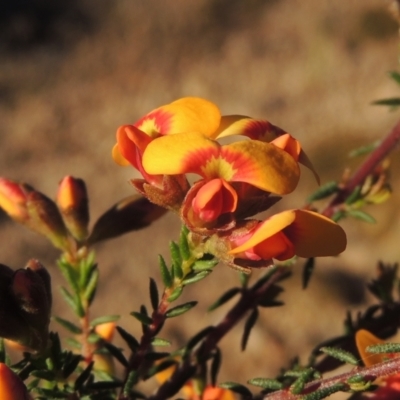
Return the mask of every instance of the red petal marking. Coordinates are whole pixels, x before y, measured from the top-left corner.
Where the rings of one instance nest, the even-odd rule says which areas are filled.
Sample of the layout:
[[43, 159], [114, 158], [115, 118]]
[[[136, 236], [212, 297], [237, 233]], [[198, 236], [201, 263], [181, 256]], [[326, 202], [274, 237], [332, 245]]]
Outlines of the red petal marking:
[[295, 255], [295, 248], [293, 244], [287, 237], [283, 232], [279, 232], [274, 235], [268, 238], [257, 245], [253, 249], [254, 253], [258, 255], [262, 259], [267, 260], [272, 258], [276, 259], [280, 261], [287, 260], [291, 258]]
[[138, 170], [138, 163], [137, 156], [138, 158], [137, 148], [134, 142], [129, 138], [125, 128], [128, 126], [122, 126], [118, 128], [116, 136], [118, 149], [123, 158], [125, 158], [132, 165]]
[[159, 107], [146, 115], [137, 121], [134, 125], [136, 127], [147, 134], [150, 137], [154, 138], [160, 135], [168, 133], [170, 130], [172, 122], [173, 114], [167, 111], [163, 110], [163, 107]]
[[200, 188], [192, 202], [192, 206], [195, 213], [198, 214], [199, 218], [206, 222], [210, 222], [215, 220], [222, 214], [223, 214], [235, 211], [237, 204], [237, 195], [233, 188], [228, 183], [221, 179], [213, 179]]

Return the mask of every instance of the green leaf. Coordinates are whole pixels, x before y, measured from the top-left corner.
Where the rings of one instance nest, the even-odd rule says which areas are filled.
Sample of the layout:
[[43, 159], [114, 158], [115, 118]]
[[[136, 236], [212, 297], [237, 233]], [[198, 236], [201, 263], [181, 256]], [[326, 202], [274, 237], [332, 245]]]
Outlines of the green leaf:
[[302, 278], [302, 285], [303, 289], [306, 289], [307, 288], [311, 278], [313, 272], [315, 267], [315, 258], [311, 257], [312, 258], [308, 258], [305, 264], [304, 263]]
[[349, 153], [349, 157], [352, 158], [365, 155], [370, 153], [382, 142], [379, 140], [372, 143], [358, 148], [353, 150]]
[[175, 360], [170, 359], [159, 363], [148, 369], [145, 376], [145, 380], [168, 368], [174, 365], [176, 365], [179, 363]]
[[62, 369], [62, 374], [64, 379], [66, 379], [75, 371], [79, 364], [82, 360], [82, 357], [79, 355], [75, 355], [71, 353], [71, 358], [69, 361], [65, 363]]
[[246, 347], [251, 331], [255, 324], [258, 318], [259, 314], [259, 313], [256, 307], [254, 309], [247, 320], [245, 324], [244, 330], [241, 342], [241, 349], [243, 352], [246, 348]]
[[133, 311], [135, 312], [131, 312], [130, 314], [143, 324], [148, 326], [152, 324], [153, 320], [148, 315], [143, 313], [137, 312]]
[[340, 361], [351, 364], [357, 366], [358, 364], [358, 360], [354, 355], [347, 351], [341, 349], [329, 347], [323, 347], [319, 349], [321, 350], [320, 351], [330, 356], [339, 360]]
[[210, 312], [216, 309], [224, 304], [234, 297], [237, 294], [242, 290], [239, 288], [231, 288], [226, 292], [216, 301], [209, 307], [207, 311]]
[[353, 191], [346, 199], [345, 204], [350, 205], [359, 200], [360, 199], [361, 191], [361, 185], [358, 185]]
[[91, 373], [93, 368], [94, 363], [93, 361], [89, 363], [89, 364], [82, 372], [77, 378], [75, 382], [74, 387], [75, 391], [79, 391], [81, 390], [84, 383], [89, 377]]
[[87, 385], [87, 388], [90, 390], [107, 390], [116, 389], [122, 387], [122, 384], [124, 384], [120, 381], [101, 381], [99, 382], [94, 382]]
[[54, 315], [53, 319], [69, 331], [74, 334], [80, 334], [82, 333], [82, 329], [71, 322], [59, 317], [55, 316]]
[[182, 259], [179, 247], [174, 241], [171, 241], [169, 245], [171, 256], [173, 267], [174, 273], [176, 278], [181, 279], [183, 276], [183, 271], [181, 266], [182, 264]]
[[243, 385], [233, 382], [225, 382], [220, 384], [219, 383], [218, 387], [230, 390], [243, 396], [247, 396], [247, 397], [251, 398], [252, 394], [249, 389], [248, 389]]
[[320, 400], [329, 396], [339, 391], [345, 390], [345, 384], [341, 383], [336, 383], [329, 387], [323, 388], [302, 396], [300, 400]]
[[154, 279], [152, 278], [150, 278], [149, 289], [150, 294], [150, 298], [153, 310], [157, 310], [159, 303], [159, 295], [157, 285]]
[[388, 74], [390, 77], [392, 79], [398, 84], [400, 85], [400, 73], [399, 73], [396, 71], [390, 71]]
[[85, 312], [84, 312], [82, 304], [78, 296], [73, 296], [63, 287], [60, 288], [61, 293], [64, 298], [64, 299], [70, 306], [73, 310], [80, 318], [84, 316]]
[[339, 210], [332, 215], [331, 219], [335, 222], [339, 222], [339, 221], [347, 216], [347, 213], [345, 211], [341, 210]]
[[400, 343], [385, 343], [383, 344], [371, 345], [366, 348], [366, 351], [370, 353], [376, 354], [387, 353], [400, 353]]
[[79, 294], [80, 292], [79, 283], [78, 285], [79, 279], [79, 271], [69, 264], [65, 259], [61, 259], [58, 263], [59, 268], [70, 286], [75, 294]]
[[0, 338], [0, 363], [5, 363], [6, 359], [6, 352], [4, 344], [4, 339], [2, 338]]
[[185, 278], [182, 282], [182, 285], [185, 285], [192, 284], [201, 280], [208, 276], [212, 271], [210, 270], [206, 270], [193, 274], [191, 274]]
[[123, 388], [123, 393], [126, 398], [129, 394], [132, 387], [138, 382], [139, 378], [139, 371], [137, 370], [132, 370], [130, 371], [125, 384]]
[[351, 210], [347, 212], [347, 215], [368, 223], [375, 224], [376, 222], [376, 221], [372, 216], [367, 213], [360, 210]]
[[335, 181], [331, 181], [326, 183], [321, 186], [313, 193], [307, 198], [307, 203], [311, 203], [328, 197], [337, 192], [339, 189], [338, 183]]
[[55, 380], [55, 374], [53, 371], [45, 370], [36, 370], [31, 372], [31, 376], [48, 381], [50, 381], [50, 382]]
[[216, 328], [213, 328], [215, 327], [209, 326], [203, 329], [194, 336], [187, 342], [186, 349], [189, 350], [193, 349], [198, 343], [212, 331]]
[[193, 264], [192, 269], [193, 271], [197, 271], [210, 270], [214, 268], [219, 262], [220, 261], [216, 259], [212, 259], [210, 260], [198, 260]]
[[118, 332], [122, 338], [127, 344], [131, 352], [136, 352], [138, 347], [139, 347], [139, 343], [136, 338], [129, 333], [121, 327], [117, 326], [117, 328], [116, 328]]
[[252, 378], [254, 379], [250, 379], [247, 383], [255, 386], [260, 387], [264, 390], [268, 389], [273, 390], [279, 390], [283, 388], [284, 387], [282, 383], [275, 379], [259, 378]]
[[167, 318], [171, 318], [176, 317], [185, 313], [197, 305], [197, 301], [191, 301], [175, 307], [170, 309], [165, 313], [165, 317]]
[[99, 272], [97, 268], [92, 271], [92, 272], [89, 280], [83, 294], [84, 298], [88, 301], [89, 305], [91, 304], [94, 298], [96, 292], [99, 276]]
[[400, 106], [400, 98], [396, 97], [392, 98], [390, 98], [374, 101], [370, 104], [376, 105], [391, 106], [393, 107]]
[[189, 231], [188, 230], [184, 225], [181, 230], [180, 237], [180, 241], [179, 245], [180, 251], [182, 257], [185, 261], [189, 259], [191, 255], [191, 253], [187, 237]]
[[151, 344], [154, 346], [158, 346], [163, 347], [172, 345], [171, 344], [171, 342], [165, 339], [154, 337], [152, 340]]
[[239, 279], [240, 283], [243, 288], [247, 288], [248, 283], [251, 275], [247, 273], [241, 272], [239, 274]]
[[112, 344], [108, 342], [104, 342], [104, 347], [109, 351], [111, 355], [117, 359], [125, 368], [128, 368], [129, 366], [128, 360], [126, 359], [121, 350]]
[[144, 355], [144, 357], [145, 359], [151, 361], [157, 361], [159, 360], [164, 359], [170, 356], [170, 353], [168, 352], [149, 352]]
[[222, 356], [221, 352], [219, 348], [216, 348], [215, 353], [212, 359], [210, 371], [211, 382], [213, 386], [216, 386], [217, 379], [221, 364]]
[[118, 315], [107, 315], [109, 316], [104, 316], [93, 319], [90, 324], [91, 327], [94, 327], [98, 325], [119, 320], [120, 316]]
[[308, 369], [301, 370], [299, 375], [295, 382], [290, 386], [290, 392], [297, 395], [297, 394], [301, 394], [303, 391], [306, 383], [310, 381], [313, 377], [314, 370], [311, 368], [306, 368]]
[[160, 271], [164, 286], [168, 288], [172, 286], [173, 282], [173, 280], [168, 268], [164, 259], [160, 254], [159, 257], [159, 261]]
[[183, 286], [179, 286], [175, 288], [169, 296], [167, 300], [169, 301], [167, 302], [172, 302], [178, 299], [182, 293], [183, 291]]

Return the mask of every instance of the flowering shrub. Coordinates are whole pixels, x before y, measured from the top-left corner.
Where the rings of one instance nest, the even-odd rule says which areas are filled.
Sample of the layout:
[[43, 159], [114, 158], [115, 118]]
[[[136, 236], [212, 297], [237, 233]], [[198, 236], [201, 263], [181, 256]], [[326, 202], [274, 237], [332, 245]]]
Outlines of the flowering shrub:
[[[261, 309], [282, 304], [278, 297], [282, 290], [281, 281], [289, 276], [299, 258], [305, 258], [305, 286], [311, 277], [315, 257], [337, 256], [346, 249], [346, 234], [338, 222], [345, 217], [371, 219], [361, 208], [366, 204], [378, 204], [390, 196], [386, 157], [400, 137], [400, 124], [373, 150], [352, 178], [342, 182], [324, 185], [309, 197], [309, 205], [273, 214], [273, 207], [281, 198], [295, 190], [300, 178], [300, 163], [308, 168], [318, 183], [320, 179], [300, 143], [290, 134], [267, 121], [239, 115], [222, 116], [216, 105], [202, 98], [186, 97], [155, 109], [131, 125], [123, 125], [118, 129], [112, 155], [117, 164], [134, 167], [142, 178], [131, 180], [132, 186], [140, 194], [121, 200], [108, 210], [89, 228], [88, 194], [83, 180], [69, 176], [61, 180], [55, 202], [27, 184], [0, 178], [0, 206], [11, 218], [46, 237], [61, 253], [57, 264], [68, 286], [61, 288], [61, 294], [76, 316], [75, 322], [56, 315], [52, 318], [71, 333], [69, 345], [63, 346], [57, 332], [49, 332], [52, 298], [50, 272], [37, 260], [29, 260], [25, 268], [15, 271], [0, 264], [0, 337], [0, 391], [4, 399], [160, 399], [178, 397], [195, 400], [268, 399], [320, 399], [338, 391], [359, 394], [374, 387], [373, 382], [378, 376], [391, 375], [383, 384], [394, 390], [400, 365], [396, 358], [385, 359], [381, 355], [368, 359], [365, 348], [376, 341], [365, 329], [388, 336], [397, 329], [400, 303], [396, 297], [397, 268], [380, 264], [378, 277], [369, 288], [381, 301], [354, 320], [348, 318], [344, 335], [317, 347], [307, 366], [296, 362], [274, 379], [264, 377], [248, 381], [259, 390], [255, 393], [242, 383], [218, 382], [221, 354], [217, 343], [247, 314], [242, 343], [243, 350]], [[130, 314], [143, 326], [140, 339], [117, 324], [117, 315], [90, 319], [90, 308], [96, 297], [99, 272], [92, 247], [97, 243], [153, 224], [167, 212], [174, 212], [183, 224], [179, 240], [170, 244], [171, 262], [159, 257], [160, 279], [150, 278], [150, 311], [143, 305]], [[167, 320], [187, 313], [197, 302], [174, 305], [187, 286], [207, 278], [217, 266], [222, 269], [224, 264], [234, 269], [226, 270], [226, 274], [240, 274], [240, 285], [221, 294], [209, 309], [214, 309], [236, 296], [237, 301], [221, 323], [203, 329], [178, 350], [160, 335]], [[322, 374], [346, 363], [358, 365], [356, 343], [365, 365], [331, 378], [323, 378]], [[154, 377], [158, 387], [152, 393], [141, 393], [140, 383]], [[265, 268], [265, 274], [251, 285], [249, 278], [253, 268]], [[10, 360], [3, 343], [20, 351], [19, 360]], [[117, 348], [112, 342], [116, 333], [124, 340], [125, 348]], [[323, 210], [316, 208], [315, 201], [330, 198]], [[170, 346], [173, 350], [166, 352], [157, 351], [157, 346]], [[375, 398], [385, 391], [384, 386], [379, 386]], [[260, 219], [260, 212], [267, 212], [265, 219]], [[229, 143], [219, 141], [229, 136]]]

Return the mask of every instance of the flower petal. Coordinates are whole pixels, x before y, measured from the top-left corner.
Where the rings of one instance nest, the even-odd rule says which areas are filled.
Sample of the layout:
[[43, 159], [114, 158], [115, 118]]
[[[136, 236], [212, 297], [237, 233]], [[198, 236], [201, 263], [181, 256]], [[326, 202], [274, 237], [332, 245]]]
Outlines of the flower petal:
[[364, 364], [368, 367], [379, 363], [383, 361], [388, 354], [376, 354], [367, 352], [366, 348], [371, 345], [381, 344], [385, 342], [366, 330], [362, 329], [356, 332], [355, 339], [357, 348], [360, 355]]
[[311, 257], [334, 256], [344, 251], [346, 247], [347, 241], [345, 232], [340, 226], [330, 219], [315, 212], [303, 210], [295, 210], [295, 221], [284, 230], [285, 235], [294, 243], [296, 255], [306, 258]]
[[284, 130], [276, 126], [265, 120], [259, 120], [240, 115], [230, 115], [226, 116], [222, 116], [220, 124], [216, 132], [214, 133], [213, 138], [220, 138], [235, 135], [243, 135], [252, 139], [269, 142], [281, 135], [286, 133]]
[[143, 156], [143, 165], [148, 174], [165, 174], [170, 175], [188, 173], [196, 173], [207, 179], [222, 178], [228, 181], [246, 182], [265, 191], [281, 194], [287, 194], [294, 190], [298, 183], [300, 171], [296, 162], [288, 153], [271, 144], [258, 141], [242, 141], [223, 146], [212, 140], [200, 134], [192, 132], [186, 134], [166, 136], [156, 139], [149, 144]]
[[218, 107], [210, 101], [201, 98], [193, 97], [186, 97], [158, 108], [148, 114], [135, 123], [135, 126], [150, 136], [155, 137], [160, 134], [163, 135], [187, 132], [193, 131], [201, 133], [207, 136], [211, 136], [219, 126], [221, 116]]

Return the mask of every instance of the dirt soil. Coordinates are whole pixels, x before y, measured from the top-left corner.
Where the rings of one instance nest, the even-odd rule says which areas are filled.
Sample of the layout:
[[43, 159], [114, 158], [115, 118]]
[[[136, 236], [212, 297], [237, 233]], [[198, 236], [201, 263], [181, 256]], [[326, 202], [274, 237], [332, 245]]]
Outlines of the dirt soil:
[[[399, 44], [398, 25], [388, 9], [389, 2], [381, 0], [346, 1], [308, 0], [135, 0], [72, 0], [68, 2], [8, 0], [0, 2], [0, 176], [29, 183], [54, 198], [58, 182], [64, 175], [84, 178], [89, 190], [92, 222], [113, 203], [134, 192], [127, 181], [135, 175], [134, 169], [116, 167], [110, 156], [117, 126], [132, 123], [151, 109], [183, 96], [202, 96], [217, 103], [224, 114], [243, 114], [267, 119], [291, 133], [302, 142], [324, 182], [340, 177], [344, 167], [355, 168], [360, 160], [349, 160], [348, 152], [358, 146], [372, 142], [384, 136], [398, 120], [400, 114], [370, 104], [373, 100], [399, 95], [398, 86], [387, 77], [387, 72], [398, 68]], [[398, 243], [400, 231], [399, 217], [400, 185], [398, 174], [393, 173], [394, 194], [385, 205], [368, 209], [378, 222], [374, 225], [351, 220], [342, 223], [348, 234], [348, 250], [340, 257], [318, 260], [316, 272], [307, 291], [301, 289], [301, 269], [296, 267], [282, 297], [287, 304], [284, 308], [264, 310], [244, 354], [239, 349], [243, 323], [221, 342], [225, 363], [219, 379], [244, 381], [257, 376], [273, 376], [297, 354], [304, 360], [313, 345], [341, 332], [346, 310], [356, 311], [372, 300], [364, 285], [373, 276], [376, 261], [397, 262], [400, 258]], [[156, 259], [158, 252], [167, 255], [168, 241], [178, 237], [179, 222], [174, 215], [168, 215], [147, 229], [98, 245], [96, 249], [101, 273], [100, 289], [93, 310], [93, 317], [117, 313], [122, 315], [121, 326], [140, 335], [139, 325], [128, 314], [148, 299], [148, 280], [151, 275], [160, 283]], [[71, 316], [57, 293], [63, 281], [55, 267], [57, 254], [43, 238], [10, 221], [4, 214], [0, 214], [0, 262], [19, 269], [32, 257], [40, 259], [53, 273], [54, 313], [66, 318]], [[238, 282], [237, 272], [221, 265], [205, 280], [187, 289], [182, 300], [200, 300], [199, 306], [183, 317], [166, 325], [164, 336], [177, 347], [200, 328], [219, 321], [232, 303], [213, 313], [206, 312], [208, 306], [224, 291]], [[277, 208], [303, 206], [306, 196], [317, 187], [310, 173], [304, 169], [300, 187]], [[400, 169], [399, 156], [397, 152], [392, 158], [394, 172]]]

